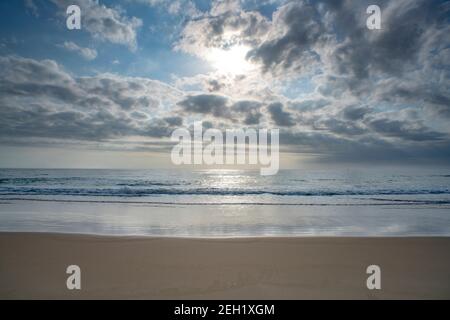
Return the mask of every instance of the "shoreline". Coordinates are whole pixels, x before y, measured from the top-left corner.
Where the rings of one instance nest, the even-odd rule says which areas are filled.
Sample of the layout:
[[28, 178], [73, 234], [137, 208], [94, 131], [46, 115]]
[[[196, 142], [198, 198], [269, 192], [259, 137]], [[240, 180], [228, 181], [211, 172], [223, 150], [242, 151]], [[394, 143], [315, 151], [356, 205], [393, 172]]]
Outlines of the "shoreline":
[[320, 206], [234, 205], [161, 205], [102, 203], [75, 203], [44, 201], [0, 201], [0, 231], [69, 233], [74, 234], [89, 234], [111, 236], [126, 236], [126, 235], [187, 238], [194, 237], [204, 238], [275, 237], [344, 236], [359, 237], [450, 236], [450, 217], [447, 213], [449, 208], [417, 205], [411, 206]]
[[181, 240], [259, 240], [296, 239], [371, 239], [433, 239], [450, 239], [450, 235], [435, 235], [431, 234], [407, 235], [391, 235], [387, 236], [383, 235], [318, 235], [311, 234], [291, 235], [238, 235], [224, 236], [220, 235], [216, 236], [198, 236], [170, 235], [134, 234], [119, 234], [71, 232], [43, 231], [10, 231], [0, 230], [0, 236], [12, 234], [19, 236], [19, 235], [48, 236], [68, 236], [92, 238], [121, 238], [124, 240], [135, 240], [155, 239], [164, 240], [166, 239]]
[[[65, 203], [76, 203], [99, 204], [125, 204], [160, 205], [169, 206], [173, 205], [192, 206], [202, 206], [206, 205], [217, 206], [312, 206], [310, 207], [319, 206], [339, 207], [366, 206], [441, 206], [446, 210], [450, 204], [450, 201], [444, 200], [418, 200], [379, 198], [364, 198], [362, 197], [356, 200], [363, 201], [380, 201], [378, 202], [333, 203], [319, 202], [262, 202], [179, 202], [175, 201], [171, 202], [163, 201], [152, 201], [144, 200], [140, 201], [132, 200], [115, 200], [121, 196], [113, 196], [113, 200], [107, 199], [97, 200], [91, 199], [87, 200], [79, 199], [58, 199], [15, 197], [4, 197], [4, 195], [0, 195], [0, 202], [16, 201], [42, 202]], [[134, 197], [128, 197], [129, 199]]]
[[[0, 232], [0, 299], [450, 299], [450, 237], [313, 237], [257, 237], [201, 238], [136, 236], [110, 236], [60, 233], [30, 233]], [[74, 264], [80, 266], [82, 290], [68, 290], [66, 286], [66, 267]], [[369, 290], [366, 286], [366, 267], [375, 264], [381, 267], [381, 290]]]

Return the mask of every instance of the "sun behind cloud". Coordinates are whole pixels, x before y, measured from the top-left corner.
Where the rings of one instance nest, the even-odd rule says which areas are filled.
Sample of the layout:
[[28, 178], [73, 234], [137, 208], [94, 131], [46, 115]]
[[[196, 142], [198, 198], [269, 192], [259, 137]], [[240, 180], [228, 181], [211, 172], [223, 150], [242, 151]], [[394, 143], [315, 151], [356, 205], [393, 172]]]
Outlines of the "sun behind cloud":
[[206, 58], [213, 68], [220, 74], [237, 75], [245, 74], [255, 69], [255, 65], [246, 59], [246, 56], [250, 49], [250, 47], [243, 45], [235, 45], [227, 49], [217, 48], [211, 48], [206, 55]]

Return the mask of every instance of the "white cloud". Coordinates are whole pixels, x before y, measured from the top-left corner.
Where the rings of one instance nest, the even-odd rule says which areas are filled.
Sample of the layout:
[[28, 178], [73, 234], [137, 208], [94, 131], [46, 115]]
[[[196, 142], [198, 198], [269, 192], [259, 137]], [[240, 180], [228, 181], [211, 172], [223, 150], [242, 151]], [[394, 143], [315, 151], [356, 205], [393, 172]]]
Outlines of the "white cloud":
[[59, 46], [69, 51], [78, 53], [80, 55], [85, 59], [88, 60], [94, 60], [97, 56], [97, 51], [94, 49], [81, 47], [79, 46], [75, 43], [70, 41], [66, 41], [66, 42]]
[[74, 4], [78, 5], [81, 9], [82, 28], [88, 31], [95, 38], [104, 41], [108, 41], [112, 43], [126, 45], [134, 52], [137, 48], [137, 31], [142, 25], [142, 20], [135, 17], [130, 18], [124, 15], [122, 11], [117, 8], [110, 8], [93, 0], [50, 0], [57, 5], [65, 17], [65, 11], [68, 6]]

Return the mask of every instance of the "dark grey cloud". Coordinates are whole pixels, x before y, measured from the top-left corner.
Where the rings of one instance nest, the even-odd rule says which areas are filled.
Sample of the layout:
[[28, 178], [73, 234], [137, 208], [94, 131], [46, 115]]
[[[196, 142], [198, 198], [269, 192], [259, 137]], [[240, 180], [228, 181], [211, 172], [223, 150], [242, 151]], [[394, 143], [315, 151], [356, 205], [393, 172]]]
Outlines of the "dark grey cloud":
[[359, 136], [369, 137], [380, 140], [395, 138], [404, 142], [408, 142], [412, 141], [417, 142], [442, 141], [449, 139], [449, 133], [434, 130], [426, 125], [424, 121], [416, 110], [406, 108], [397, 112], [378, 112], [367, 106], [350, 105], [327, 110], [319, 109], [319, 112], [313, 112], [301, 113], [298, 115], [300, 124], [315, 131], [324, 131], [341, 137], [345, 137], [351, 139], [359, 139]]
[[215, 79], [209, 79], [211, 80], [207, 81], [208, 89], [208, 91], [212, 92], [216, 91], [220, 91], [224, 86], [221, 82]]
[[256, 48], [250, 51], [247, 56], [250, 60], [262, 63], [264, 71], [292, 70], [296, 72], [301, 72], [309, 66], [305, 62], [317, 61], [320, 57], [313, 48], [321, 42], [326, 41], [327, 37], [326, 31], [320, 19], [316, 8], [303, 1], [290, 3], [281, 8], [274, 17], [274, 28], [279, 29], [276, 36], [265, 41]]
[[292, 109], [304, 112], [307, 111], [315, 111], [324, 107], [328, 106], [331, 102], [328, 100], [321, 97], [320, 98], [314, 99], [307, 99], [300, 101], [292, 100], [294, 101], [288, 101], [287, 105]]
[[198, 95], [191, 95], [187, 96], [181, 101], [177, 103], [185, 113], [202, 114], [224, 119], [229, 120], [235, 123], [241, 123], [245, 125], [258, 125], [263, 117], [261, 110], [263, 105], [261, 102], [252, 100], [243, 100], [232, 102], [230, 98], [224, 96], [211, 94], [200, 94]]
[[171, 117], [167, 117], [163, 120], [171, 126], [182, 126], [183, 122], [183, 118], [179, 116], [173, 116]]
[[365, 126], [357, 122], [353, 121], [344, 121], [340, 119], [333, 118], [329, 118], [324, 120], [320, 120], [316, 122], [314, 122], [313, 127], [316, 130], [326, 130], [333, 133], [340, 135], [355, 136], [367, 133]]
[[91, 77], [74, 78], [62, 68], [52, 61], [47, 60], [39, 61], [12, 56], [0, 57], [0, 65], [2, 69], [0, 76], [0, 91], [4, 97], [14, 97], [18, 98], [39, 97], [79, 107], [94, 108], [114, 107], [119, 109], [128, 110], [142, 109], [146, 110], [155, 109], [160, 106], [160, 100], [176, 97], [181, 95], [174, 89], [160, 82], [141, 78], [128, 78], [105, 74]]
[[373, 1], [324, 1], [296, 1], [280, 7], [275, 14], [267, 37], [247, 55], [249, 59], [262, 65], [264, 71], [282, 79], [308, 74], [320, 74], [320, 77], [315, 77], [316, 91], [326, 97], [337, 99], [352, 95], [358, 98], [373, 99], [367, 103], [389, 102], [404, 103], [413, 101], [416, 107], [421, 102], [438, 116], [445, 116], [449, 115], [450, 87], [450, 25], [447, 20], [450, 13], [448, 4], [444, 1], [409, 0], [387, 1], [382, 0], [376, 2], [381, 8], [382, 30], [368, 30], [366, 26], [366, 9]]
[[347, 120], [355, 121], [363, 119], [365, 115], [371, 113], [371, 109], [367, 107], [349, 106], [347, 106], [342, 110], [343, 118]]
[[261, 102], [248, 100], [242, 100], [233, 104], [231, 108], [234, 112], [244, 116], [244, 119], [240, 120], [246, 125], [258, 125], [262, 119], [263, 115], [261, 109], [263, 105]]
[[318, 163], [332, 164], [341, 163], [352, 163], [356, 164], [367, 163], [407, 165], [408, 164], [428, 164], [447, 165], [450, 158], [450, 141], [430, 141], [424, 144], [414, 142], [412, 146], [392, 142], [372, 136], [361, 136], [357, 139], [338, 137], [330, 133], [309, 131], [305, 132], [294, 132], [290, 130], [282, 130], [280, 133], [280, 143], [285, 146], [291, 152], [297, 152], [307, 154], [315, 154], [314, 161]]
[[24, 110], [10, 107], [0, 103], [0, 112], [3, 116], [0, 120], [0, 136], [16, 138], [19, 137], [35, 137], [59, 139], [69, 139], [93, 141], [101, 141], [128, 136], [169, 137], [174, 128], [178, 127], [179, 122], [154, 118], [143, 123], [136, 122], [134, 115], [129, 116], [123, 113], [113, 113], [106, 110], [101, 110], [89, 113], [73, 111], [51, 111], [45, 107], [34, 105], [29, 109]]
[[290, 113], [283, 110], [283, 106], [281, 103], [277, 102], [276, 103], [272, 103], [268, 105], [267, 109], [272, 119], [278, 127], [279, 126], [286, 127], [290, 127], [295, 125], [295, 123]]
[[73, 78], [58, 65], [50, 60], [39, 61], [12, 56], [0, 57], [0, 130], [0, 136], [13, 138], [24, 137], [37, 137], [59, 139], [74, 139], [96, 141], [126, 136], [139, 136], [168, 137], [173, 129], [182, 123], [182, 118], [170, 116], [162, 120], [156, 112], [162, 101], [176, 101], [181, 95], [178, 91], [159, 82], [146, 79], [128, 78], [109, 75], [98, 75], [93, 77]]
[[246, 115], [243, 123], [247, 125], [257, 125], [260, 123], [261, 119], [263, 116], [261, 113], [257, 112], [251, 112]]
[[450, 118], [450, 77], [445, 76], [445, 74], [439, 74], [439, 82], [432, 78], [424, 83], [416, 79], [412, 79], [409, 81], [403, 81], [398, 79], [387, 81], [376, 87], [375, 93], [378, 100], [393, 103], [406, 103], [413, 106], [419, 104], [421, 105], [438, 117]]
[[209, 94], [201, 94], [195, 95], [188, 96], [177, 104], [182, 107], [184, 111], [192, 113], [209, 114], [213, 115], [214, 117], [218, 117], [229, 118], [230, 114], [227, 106], [229, 102], [227, 98], [223, 96], [219, 95]]
[[366, 15], [361, 20], [361, 10], [367, 7], [370, 2], [364, 1], [357, 4], [353, 2], [347, 2], [338, 8], [330, 8], [334, 20], [334, 24], [338, 31], [343, 30], [348, 37], [337, 45], [333, 53], [334, 65], [339, 74], [347, 74], [360, 79], [381, 73], [388, 75], [400, 76], [410, 68], [413, 68], [424, 62], [420, 60], [422, 54], [428, 54], [427, 42], [434, 38], [449, 39], [440, 31], [448, 29], [447, 13], [443, 12], [438, 1], [416, 0], [418, 1], [402, 0], [393, 2], [381, 1], [379, 4], [382, 9], [382, 30], [374, 32], [366, 29], [365, 22]]
[[413, 122], [406, 121], [392, 120], [383, 118], [379, 119], [371, 120], [368, 124], [369, 127], [378, 133], [380, 133], [385, 136], [392, 137], [400, 138], [405, 140], [420, 141], [445, 140], [443, 139], [448, 138], [447, 135], [440, 132], [433, 131], [424, 126], [419, 122], [411, 123]]
[[[249, 59], [260, 61], [266, 71], [293, 70], [302, 71], [306, 62], [317, 60], [323, 63], [330, 63], [330, 67], [339, 75], [347, 75], [359, 79], [366, 78], [373, 74], [381, 73], [397, 75], [415, 64], [427, 52], [429, 43], [448, 42], [448, 11], [441, 6], [439, 1], [429, 1], [423, 0], [377, 1], [382, 10], [382, 31], [369, 31], [366, 26], [366, 8], [373, 2], [367, 1], [329, 1], [295, 1], [281, 7], [274, 16], [271, 36], [248, 54]], [[445, 44], [430, 49], [446, 49]]]
[[96, 78], [82, 78], [78, 80], [79, 85], [82, 89], [95, 97], [95, 95], [106, 98], [112, 103], [125, 110], [140, 109], [140, 108], [149, 109], [156, 109], [159, 105], [159, 101], [155, 98], [147, 94], [149, 89], [147, 87], [148, 83], [140, 81], [140, 79], [127, 79], [125, 82], [123, 78], [115, 77], [98, 77]]
[[133, 127], [128, 119], [115, 116], [106, 111], [99, 111], [87, 114], [75, 111], [53, 111], [45, 106], [33, 105], [29, 108], [25, 109], [20, 109], [6, 105], [5, 106], [2, 101], [0, 109], [2, 114], [0, 133], [1, 136], [23, 137], [43, 137], [63, 139], [100, 140], [117, 136], [133, 133]]

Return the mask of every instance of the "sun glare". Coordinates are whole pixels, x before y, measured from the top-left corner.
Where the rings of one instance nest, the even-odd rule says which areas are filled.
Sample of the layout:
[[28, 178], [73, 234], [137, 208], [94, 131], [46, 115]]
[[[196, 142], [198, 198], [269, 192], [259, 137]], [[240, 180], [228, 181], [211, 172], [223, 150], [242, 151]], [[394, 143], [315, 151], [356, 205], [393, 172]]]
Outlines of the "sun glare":
[[213, 68], [215, 68], [219, 73], [235, 75], [243, 74], [247, 73], [253, 69], [253, 64], [246, 60], [246, 56], [249, 50], [249, 47], [240, 45], [236, 45], [226, 50], [217, 48], [211, 49], [208, 55], [208, 59]]

